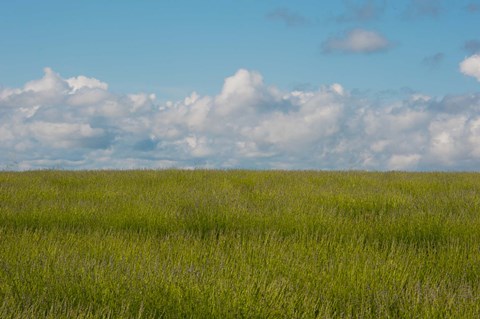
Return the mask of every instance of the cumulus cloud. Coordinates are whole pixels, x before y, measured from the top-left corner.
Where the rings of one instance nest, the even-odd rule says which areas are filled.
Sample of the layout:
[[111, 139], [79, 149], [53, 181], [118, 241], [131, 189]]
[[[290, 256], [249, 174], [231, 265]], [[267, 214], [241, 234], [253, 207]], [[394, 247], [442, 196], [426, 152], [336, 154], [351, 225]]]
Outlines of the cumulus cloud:
[[479, 82], [480, 80], [480, 54], [476, 54], [467, 58], [460, 63], [460, 70], [463, 74], [476, 78]]
[[67, 79], [66, 81], [70, 87], [72, 93], [75, 92], [80, 89], [85, 88], [98, 88], [103, 90], [107, 90], [109, 86], [105, 83], [93, 78], [88, 78], [84, 76], [77, 76], [79, 77], [75, 77]]
[[[108, 92], [108, 85], [96, 79], [83, 76], [67, 79], [47, 68], [41, 79], [28, 82], [23, 88], [0, 88], [0, 167], [6, 169], [64, 168], [69, 169], [198, 167], [215, 168], [350, 169], [385, 170], [465, 170], [479, 168], [480, 161], [480, 93], [437, 98], [418, 93], [400, 92], [396, 99], [383, 100], [376, 95], [368, 95], [349, 90], [337, 83], [310, 90], [283, 91], [266, 83], [259, 72], [242, 69], [226, 79], [216, 96], [204, 96], [194, 92], [180, 101], [158, 102], [155, 95], [144, 93], [121, 95]], [[473, 72], [478, 55], [465, 62], [465, 72]]]
[[325, 53], [333, 53], [337, 52], [346, 53], [372, 53], [386, 50], [391, 47], [391, 43], [381, 34], [375, 31], [360, 29], [357, 28], [349, 31], [337, 37], [333, 37], [326, 40], [322, 45], [322, 51]]
[[280, 21], [286, 24], [287, 26], [292, 27], [303, 26], [309, 24], [310, 22], [306, 17], [298, 13], [292, 11], [286, 8], [278, 8], [273, 11], [267, 14], [266, 18], [273, 20]]

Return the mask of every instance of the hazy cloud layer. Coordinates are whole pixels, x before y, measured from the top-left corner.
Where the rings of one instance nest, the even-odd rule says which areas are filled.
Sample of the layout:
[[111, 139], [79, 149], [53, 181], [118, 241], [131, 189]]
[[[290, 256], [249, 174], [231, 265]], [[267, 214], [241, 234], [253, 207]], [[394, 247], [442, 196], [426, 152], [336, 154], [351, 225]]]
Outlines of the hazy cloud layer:
[[367, 30], [358, 28], [346, 32], [340, 36], [327, 39], [322, 45], [322, 52], [327, 53], [372, 53], [386, 50], [391, 47], [390, 42], [381, 34], [375, 31]]
[[[260, 73], [241, 69], [225, 80], [217, 96], [204, 96], [194, 93], [180, 101], [159, 103], [154, 95], [141, 93], [128, 95], [118, 95], [108, 91], [108, 85], [96, 79], [82, 76], [65, 79], [47, 67], [43, 78], [29, 82], [22, 88], [0, 88], [0, 165], [5, 169], [64, 168], [64, 169], [199, 167], [222, 168], [242, 167], [246, 168], [410, 170], [467, 170], [480, 168], [480, 94], [473, 94], [435, 98], [419, 94], [399, 94], [397, 98], [379, 99], [378, 96], [350, 92], [339, 84], [328, 85], [315, 90], [286, 92], [265, 84]], [[461, 71], [480, 80], [480, 56], [472, 56], [461, 63]]]

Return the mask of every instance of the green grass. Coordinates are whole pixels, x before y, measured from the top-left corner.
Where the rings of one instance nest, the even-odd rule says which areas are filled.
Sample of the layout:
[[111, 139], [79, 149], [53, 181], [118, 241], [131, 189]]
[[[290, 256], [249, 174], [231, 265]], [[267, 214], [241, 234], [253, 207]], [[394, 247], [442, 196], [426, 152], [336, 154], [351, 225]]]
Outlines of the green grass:
[[330, 318], [480, 318], [480, 173], [404, 173], [229, 171], [168, 171], [44, 171], [17, 173], [0, 172], [0, 318]]

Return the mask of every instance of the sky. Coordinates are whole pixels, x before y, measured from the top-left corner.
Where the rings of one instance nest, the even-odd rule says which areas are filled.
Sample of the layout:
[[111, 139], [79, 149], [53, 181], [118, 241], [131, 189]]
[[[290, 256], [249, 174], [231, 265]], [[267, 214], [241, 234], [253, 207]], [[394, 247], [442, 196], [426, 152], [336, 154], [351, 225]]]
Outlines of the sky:
[[274, 1], [260, 0], [92, 1], [15, 0], [0, 3], [0, 170], [65, 169], [206, 168], [357, 170], [459, 171], [480, 169], [480, 0], [412, 0]]

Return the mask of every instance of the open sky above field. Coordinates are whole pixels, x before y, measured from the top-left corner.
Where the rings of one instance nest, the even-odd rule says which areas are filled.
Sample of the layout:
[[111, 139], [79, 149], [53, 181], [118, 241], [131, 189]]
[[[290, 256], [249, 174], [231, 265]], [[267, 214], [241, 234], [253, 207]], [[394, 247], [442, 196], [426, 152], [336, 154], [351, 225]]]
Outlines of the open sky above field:
[[4, 1], [0, 7], [0, 169], [62, 168], [66, 169], [200, 167], [214, 168], [420, 170], [479, 170], [480, 163], [480, 1], [415, 0], [273, 1], [262, 0], [88, 1]]

